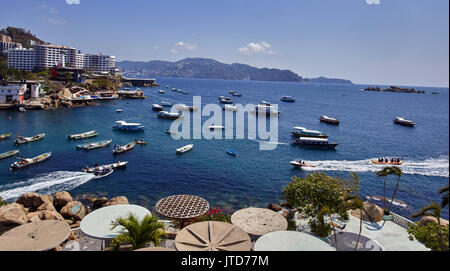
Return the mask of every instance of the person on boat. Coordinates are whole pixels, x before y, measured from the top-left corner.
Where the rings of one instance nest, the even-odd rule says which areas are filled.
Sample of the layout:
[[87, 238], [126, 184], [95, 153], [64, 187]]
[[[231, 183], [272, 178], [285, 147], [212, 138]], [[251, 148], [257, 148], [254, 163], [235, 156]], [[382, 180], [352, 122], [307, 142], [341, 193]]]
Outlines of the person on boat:
[[100, 167], [99, 166], [98, 162], [96, 162], [94, 166], [96, 168]]

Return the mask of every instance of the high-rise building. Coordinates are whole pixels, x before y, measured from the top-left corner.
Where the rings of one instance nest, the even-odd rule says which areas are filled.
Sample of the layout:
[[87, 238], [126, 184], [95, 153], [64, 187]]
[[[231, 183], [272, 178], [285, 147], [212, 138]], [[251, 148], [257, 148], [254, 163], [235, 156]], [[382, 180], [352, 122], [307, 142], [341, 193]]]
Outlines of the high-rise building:
[[21, 49], [16, 49], [8, 50], [8, 67], [14, 67], [12, 68], [28, 71], [32, 71], [35, 67], [35, 50], [33, 49], [29, 49], [19, 48]]

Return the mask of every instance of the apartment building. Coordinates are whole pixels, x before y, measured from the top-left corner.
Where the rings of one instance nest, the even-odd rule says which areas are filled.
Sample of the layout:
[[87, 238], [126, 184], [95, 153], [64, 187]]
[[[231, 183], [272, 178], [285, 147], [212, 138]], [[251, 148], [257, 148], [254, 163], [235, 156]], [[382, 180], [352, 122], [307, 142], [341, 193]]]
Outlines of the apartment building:
[[8, 50], [8, 67], [14, 67], [12, 68], [28, 71], [33, 71], [35, 67], [35, 50], [33, 49], [29, 49], [19, 48], [21, 49], [16, 49]]
[[21, 49], [22, 47], [23, 46], [19, 43], [4, 41], [0, 41], [0, 52], [5, 52], [9, 50], [16, 49]]

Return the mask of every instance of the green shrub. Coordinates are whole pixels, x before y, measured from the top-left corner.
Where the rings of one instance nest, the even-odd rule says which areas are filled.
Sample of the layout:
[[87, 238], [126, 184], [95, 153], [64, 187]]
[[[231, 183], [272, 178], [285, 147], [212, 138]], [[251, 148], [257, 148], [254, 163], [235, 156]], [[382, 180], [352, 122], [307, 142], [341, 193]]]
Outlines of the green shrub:
[[434, 251], [440, 251], [441, 249], [440, 244], [440, 240], [438, 231], [440, 227], [441, 233], [443, 237], [445, 250], [448, 251], [449, 249], [449, 228], [445, 226], [439, 226], [437, 223], [432, 222], [422, 226], [417, 222], [408, 229], [409, 238], [412, 242], [415, 239], [424, 244], [428, 248]]

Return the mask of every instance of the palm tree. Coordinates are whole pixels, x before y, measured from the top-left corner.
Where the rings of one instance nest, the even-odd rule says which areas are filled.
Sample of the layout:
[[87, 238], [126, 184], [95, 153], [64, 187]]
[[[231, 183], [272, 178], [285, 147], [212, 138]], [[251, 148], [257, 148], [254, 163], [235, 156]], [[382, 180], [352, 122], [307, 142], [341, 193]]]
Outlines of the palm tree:
[[386, 171], [382, 170], [381, 170], [376, 173], [377, 177], [384, 177], [384, 186], [383, 203], [383, 209], [385, 213], [386, 214], [387, 214], [386, 205], [386, 180], [387, 176]]
[[398, 167], [396, 166], [392, 166], [390, 167], [386, 167], [382, 170], [378, 172], [377, 171], [377, 176], [383, 176], [394, 175], [398, 176], [398, 179], [396, 185], [390, 205], [389, 209], [387, 210], [387, 214], [389, 214], [391, 210], [398, 188], [400, 182], [400, 178], [402, 174], [402, 170]]
[[321, 226], [325, 226], [324, 220], [324, 216], [328, 214], [335, 238], [335, 244], [337, 250], [337, 240], [336, 229], [332, 219], [331, 213], [332, 213], [330, 208], [328, 206], [324, 205], [318, 214], [317, 217]]
[[447, 206], [449, 202], [449, 186], [447, 186], [449, 185], [445, 186], [438, 191], [439, 194], [441, 194], [445, 193], [442, 199], [441, 206], [441, 208], [445, 208], [445, 206]]
[[438, 222], [438, 228], [437, 226], [441, 251], [443, 251], [447, 250], [444, 244], [443, 236], [441, 230], [440, 215], [441, 217], [441, 209], [440, 207], [437, 203], [433, 202], [431, 204], [423, 207], [420, 211], [416, 213], [411, 216], [413, 219], [425, 216], [431, 216], [436, 218]]
[[156, 246], [160, 245], [161, 241], [167, 237], [167, 235], [164, 231], [165, 226], [163, 222], [158, 222], [158, 218], [152, 215], [147, 215], [140, 221], [134, 214], [130, 213], [125, 217], [121, 217], [112, 222], [112, 230], [119, 226], [124, 228], [119, 236], [113, 239], [112, 244], [113, 249], [117, 249], [120, 245], [124, 243], [128, 243], [132, 245], [132, 249], [134, 250], [145, 247], [147, 243], [152, 243]]

